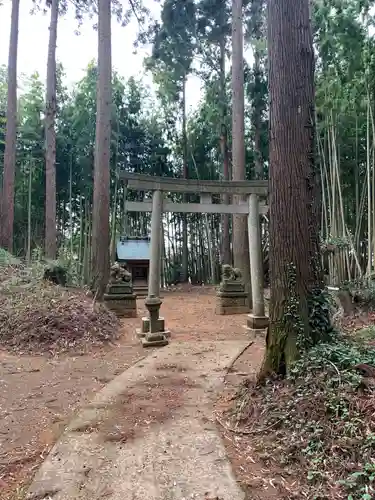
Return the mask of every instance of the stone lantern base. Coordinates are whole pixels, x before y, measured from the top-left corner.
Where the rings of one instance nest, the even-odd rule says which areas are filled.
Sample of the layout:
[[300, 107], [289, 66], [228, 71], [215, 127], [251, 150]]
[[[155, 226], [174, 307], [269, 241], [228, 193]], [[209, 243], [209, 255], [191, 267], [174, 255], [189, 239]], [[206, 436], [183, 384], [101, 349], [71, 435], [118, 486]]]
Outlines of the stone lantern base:
[[159, 316], [159, 312], [162, 302], [159, 297], [150, 296], [145, 299], [145, 305], [149, 312], [149, 317], [142, 318], [142, 328], [137, 330], [137, 335], [141, 340], [143, 347], [155, 347], [164, 346], [169, 343], [168, 339], [170, 336], [170, 332], [165, 329], [165, 325], [164, 318]]

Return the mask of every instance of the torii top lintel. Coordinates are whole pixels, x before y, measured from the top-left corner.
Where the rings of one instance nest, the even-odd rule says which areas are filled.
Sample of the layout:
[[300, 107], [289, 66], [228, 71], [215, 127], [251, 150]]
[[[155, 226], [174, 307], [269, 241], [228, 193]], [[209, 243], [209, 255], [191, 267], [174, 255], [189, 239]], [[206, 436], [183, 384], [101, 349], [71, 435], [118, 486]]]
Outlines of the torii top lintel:
[[268, 196], [268, 180], [242, 181], [221, 181], [205, 180], [187, 179], [164, 177], [151, 176], [143, 174], [135, 174], [124, 171], [120, 171], [119, 177], [126, 182], [128, 188], [141, 191], [153, 191], [158, 190], [166, 192], [179, 193], [195, 193], [242, 195], [256, 194], [260, 196]]

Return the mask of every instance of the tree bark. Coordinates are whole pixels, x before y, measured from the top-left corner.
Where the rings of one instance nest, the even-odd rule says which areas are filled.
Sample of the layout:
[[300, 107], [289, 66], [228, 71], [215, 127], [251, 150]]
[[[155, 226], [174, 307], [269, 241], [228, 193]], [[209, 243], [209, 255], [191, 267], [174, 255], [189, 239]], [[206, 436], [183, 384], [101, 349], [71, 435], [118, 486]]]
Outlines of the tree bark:
[[73, 159], [72, 155], [73, 151], [72, 148], [69, 153], [69, 221], [70, 243], [70, 254], [72, 259], [73, 257], [74, 250], [74, 246], [73, 242], [74, 240], [73, 217]]
[[12, 0], [11, 28], [8, 61], [8, 78], [6, 128], [4, 160], [3, 185], [1, 219], [1, 246], [11, 252], [13, 248], [14, 201], [15, 172], [16, 158], [17, 107], [17, 69], [18, 47], [19, 11], [20, 0]]
[[80, 220], [79, 229], [80, 227], [79, 239], [78, 260], [80, 264], [81, 268], [81, 273], [80, 273], [82, 276], [82, 257], [83, 245], [83, 241], [84, 231], [83, 233], [84, 227], [83, 225], [84, 211], [83, 199], [80, 195]]
[[28, 175], [28, 199], [27, 222], [27, 246], [26, 259], [27, 265], [31, 265], [31, 249], [32, 227], [31, 228], [32, 221], [31, 215], [32, 205], [32, 171], [33, 173], [32, 164], [30, 158], [28, 160], [28, 166], [29, 170]]
[[[188, 157], [186, 121], [186, 77], [183, 81], [182, 96], [182, 119], [183, 163], [183, 178], [186, 179], [188, 178]], [[184, 283], [188, 282], [189, 275], [188, 268], [188, 241], [187, 218], [187, 214], [182, 214], [182, 274], [181, 281]], [[188, 195], [184, 192], [183, 199], [184, 203], [188, 203]]]
[[[243, 37], [242, 0], [233, 0], [232, 7], [232, 95], [233, 102], [232, 113], [232, 176], [233, 180], [245, 180], [246, 176], [245, 169], [244, 119], [244, 78], [243, 55]], [[234, 265], [241, 269], [248, 294], [251, 302], [250, 271], [249, 251], [247, 221], [247, 217], [240, 215], [233, 215], [233, 251]], [[238, 204], [241, 200], [241, 197], [235, 196], [233, 201]]]
[[254, 85], [255, 89], [254, 102], [254, 111], [253, 115], [254, 129], [254, 143], [255, 165], [255, 175], [256, 179], [262, 179], [264, 175], [264, 171], [262, 154], [261, 147], [261, 97], [259, 93], [261, 80], [260, 59], [259, 49], [256, 46], [254, 53]]
[[252, 118], [254, 135], [255, 177], [257, 179], [263, 179], [264, 175], [264, 163], [262, 153], [261, 143], [263, 98], [261, 61], [260, 44], [264, 41], [263, 28], [264, 23], [263, 14], [265, 0], [257, 0], [252, 2], [251, 11], [251, 20], [253, 27], [253, 40], [254, 63], [253, 67], [254, 73], [254, 87], [252, 111]]
[[49, 31], [48, 59], [47, 64], [46, 104], [45, 121], [45, 145], [46, 149], [45, 153], [46, 169], [45, 173], [46, 179], [45, 225], [45, 254], [47, 258], [56, 259], [57, 245], [56, 214], [56, 134], [55, 127], [56, 105], [56, 48], [59, 0], [52, 0], [51, 5], [51, 15]]
[[[220, 92], [221, 124], [220, 145], [223, 164], [223, 176], [225, 180], [229, 180], [229, 162], [228, 145], [227, 122], [227, 103], [226, 80], [225, 57], [226, 59], [226, 39], [224, 30], [226, 21], [225, 2], [221, 2], [220, 22], [222, 30], [219, 46], [220, 52]], [[221, 256], [222, 264], [232, 264], [230, 244], [230, 218], [229, 214], [222, 214], [222, 229]], [[224, 194], [221, 201], [225, 204], [229, 204], [230, 198], [228, 194]]]
[[303, 348], [319, 341], [324, 334], [324, 328], [316, 329], [312, 325], [311, 300], [323, 292], [323, 278], [318, 240], [318, 221], [315, 203], [317, 194], [316, 173], [314, 159], [314, 56], [309, 15], [309, 0], [268, 0], [268, 43], [270, 110], [270, 195], [269, 199], [270, 213], [270, 325], [267, 336], [265, 357], [260, 377], [274, 373], [282, 375], [287, 373]]
[[[231, 265], [232, 263], [230, 244], [230, 214], [222, 214], [222, 239], [221, 243], [222, 247], [221, 251], [222, 257], [222, 264], [227, 264]], [[220, 140], [221, 150], [223, 161], [223, 175], [225, 180], [229, 180], [229, 161], [227, 141], [227, 129], [223, 119], [221, 127], [221, 133]], [[223, 204], [230, 204], [230, 196], [227, 194], [222, 195], [222, 200]]]
[[110, 262], [113, 263], [116, 261], [117, 237], [117, 218], [118, 206], [117, 208], [118, 202], [118, 186], [119, 170], [116, 162], [116, 174], [114, 192], [113, 200], [112, 215], [111, 239], [110, 248]]
[[109, 275], [109, 257], [110, 235], [109, 221], [110, 193], [110, 149], [111, 127], [111, 0], [99, 0], [98, 5], [98, 70], [97, 103], [96, 132], [94, 170], [93, 216], [92, 229], [92, 288], [97, 295], [98, 300], [102, 299]]

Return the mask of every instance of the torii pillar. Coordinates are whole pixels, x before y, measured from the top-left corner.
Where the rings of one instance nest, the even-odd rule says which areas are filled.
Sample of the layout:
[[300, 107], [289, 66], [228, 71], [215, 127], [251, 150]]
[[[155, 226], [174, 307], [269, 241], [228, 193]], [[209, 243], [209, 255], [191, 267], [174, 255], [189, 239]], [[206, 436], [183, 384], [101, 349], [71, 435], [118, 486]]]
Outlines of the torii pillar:
[[250, 259], [251, 281], [253, 308], [253, 312], [247, 316], [247, 328], [254, 331], [263, 330], [268, 327], [269, 320], [265, 313], [264, 293], [263, 284], [263, 266], [262, 249], [260, 225], [259, 214], [259, 199], [257, 194], [249, 194], [248, 199], [249, 206], [248, 221], [249, 253]]
[[162, 228], [163, 200], [163, 193], [159, 190], [154, 190], [153, 195], [151, 225], [151, 249], [148, 288], [148, 295], [145, 300], [145, 304], [150, 316], [142, 318], [142, 328], [137, 333], [144, 347], [154, 347], [167, 345], [170, 332], [165, 330], [165, 323], [163, 318], [159, 316], [160, 307], [162, 303], [160, 296], [160, 280], [161, 276]]

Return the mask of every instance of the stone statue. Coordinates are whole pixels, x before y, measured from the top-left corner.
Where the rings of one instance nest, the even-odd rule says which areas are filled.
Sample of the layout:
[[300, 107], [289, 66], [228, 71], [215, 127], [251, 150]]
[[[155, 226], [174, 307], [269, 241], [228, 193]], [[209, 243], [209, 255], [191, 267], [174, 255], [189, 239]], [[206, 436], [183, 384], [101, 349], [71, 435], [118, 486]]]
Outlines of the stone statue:
[[131, 282], [132, 276], [130, 272], [126, 269], [126, 265], [121, 265], [117, 262], [111, 266], [110, 271], [110, 284], [116, 284], [127, 283]]
[[126, 268], [125, 264], [121, 265], [117, 262], [110, 267], [110, 277], [109, 282], [106, 288], [106, 292], [104, 296], [104, 300], [108, 308], [114, 312], [119, 317], [137, 317], [136, 296], [133, 292], [132, 281], [132, 275]]
[[238, 268], [234, 268], [228, 264], [224, 264], [222, 267], [222, 279], [221, 284], [223, 284], [229, 281], [233, 281], [240, 282], [242, 278], [242, 274], [240, 269]]
[[248, 299], [242, 277], [241, 269], [235, 268], [225, 263], [222, 267], [222, 278], [219, 286], [217, 289], [217, 301], [216, 314], [241, 314], [249, 312]]

